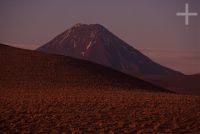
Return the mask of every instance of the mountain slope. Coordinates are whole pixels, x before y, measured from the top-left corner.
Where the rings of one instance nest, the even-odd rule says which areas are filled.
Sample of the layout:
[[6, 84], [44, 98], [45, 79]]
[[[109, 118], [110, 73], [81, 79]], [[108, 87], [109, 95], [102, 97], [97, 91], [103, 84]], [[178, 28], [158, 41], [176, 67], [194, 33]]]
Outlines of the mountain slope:
[[4, 45], [0, 45], [0, 74], [1, 74], [0, 78], [0, 82], [1, 88], [24, 88], [31, 89], [33, 88], [38, 89], [45, 88], [43, 89], [53, 88], [51, 89], [60, 88], [67, 88], [71, 87], [83, 89], [90, 87], [94, 89], [97, 87], [100, 88], [105, 88], [110, 87], [116, 89], [135, 89], [151, 91], [169, 91], [162, 88], [153, 85], [140, 79], [129, 76], [117, 71], [108, 68], [103, 66], [86, 61], [62, 56], [46, 54], [39, 52], [15, 48]]
[[39, 51], [63, 55], [77, 58], [84, 59], [104, 65], [126, 73], [132, 75], [136, 76], [145, 75], [178, 75], [182, 73], [180, 73], [160, 65], [154, 62], [150, 59], [117, 37], [102, 26], [98, 24], [93, 24], [89, 25], [83, 24], [76, 24], [76, 25], [62, 33], [49, 42], [43, 46], [37, 49]]

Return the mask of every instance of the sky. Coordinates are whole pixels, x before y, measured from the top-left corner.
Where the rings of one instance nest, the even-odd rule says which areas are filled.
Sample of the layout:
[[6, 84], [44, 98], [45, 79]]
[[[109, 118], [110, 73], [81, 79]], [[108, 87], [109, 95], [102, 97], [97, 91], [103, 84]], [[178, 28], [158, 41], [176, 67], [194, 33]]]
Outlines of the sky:
[[[28, 49], [34, 49], [46, 43], [57, 35], [69, 28], [78, 23], [94, 24], [98, 23], [104, 26], [123, 40], [135, 48], [140, 50], [145, 54], [157, 62], [161, 64], [184, 73], [189, 74], [200, 73], [200, 0], [123, 0], [63, 0], [0, 0], [0, 43], [6, 44]], [[189, 25], [185, 26], [185, 17], [176, 16], [176, 12], [185, 12], [185, 3], [189, 3], [189, 12], [197, 12], [198, 16], [189, 18]]]

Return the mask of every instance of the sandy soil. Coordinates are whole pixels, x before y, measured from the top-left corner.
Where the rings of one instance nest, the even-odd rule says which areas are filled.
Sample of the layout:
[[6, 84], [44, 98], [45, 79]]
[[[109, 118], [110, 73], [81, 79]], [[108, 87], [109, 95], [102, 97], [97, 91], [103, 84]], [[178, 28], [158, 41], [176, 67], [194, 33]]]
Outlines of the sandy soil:
[[4, 90], [0, 89], [0, 133], [61, 133], [65, 134], [72, 133], [111, 133], [109, 134], [118, 133], [185, 133], [200, 133], [200, 97], [196, 96], [191, 96], [163, 93], [153, 93], [132, 91], [114, 90], [108, 89], [104, 90], [96, 89], [89, 89], [85, 90], [79, 89], [75, 90], [69, 89], [36, 90], [21, 90], [17, 89], [13, 90]]

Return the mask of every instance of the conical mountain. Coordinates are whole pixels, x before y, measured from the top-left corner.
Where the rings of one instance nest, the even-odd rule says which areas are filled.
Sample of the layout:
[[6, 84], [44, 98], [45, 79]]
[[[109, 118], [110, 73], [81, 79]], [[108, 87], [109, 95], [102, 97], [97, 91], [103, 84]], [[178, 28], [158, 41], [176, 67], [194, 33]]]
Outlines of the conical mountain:
[[136, 76], [151, 75], [176, 75], [181, 73], [165, 67], [161, 65], [156, 63], [128, 44], [116, 36], [101, 25], [97, 24], [93, 24], [87, 25], [78, 23], [71, 28], [62, 33], [46, 44], [36, 50], [44, 52], [52, 53], [57, 54], [83, 59], [98, 63], [112, 68], [128, 74]]

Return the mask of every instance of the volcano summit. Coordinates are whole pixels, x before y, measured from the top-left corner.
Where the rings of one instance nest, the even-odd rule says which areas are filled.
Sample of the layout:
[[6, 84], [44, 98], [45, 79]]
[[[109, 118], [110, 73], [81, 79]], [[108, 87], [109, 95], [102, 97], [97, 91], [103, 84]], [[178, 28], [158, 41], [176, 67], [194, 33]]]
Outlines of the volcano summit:
[[157, 75], [176, 75], [181, 73], [165, 67], [153, 61], [131, 46], [129, 45], [102, 26], [98, 24], [93, 24], [87, 25], [78, 23], [71, 28], [62, 33], [46, 44], [36, 50], [44, 52], [52, 53], [57, 54], [68, 56], [76, 58], [88, 60], [93, 62], [107, 66], [125, 73], [136, 76]]

